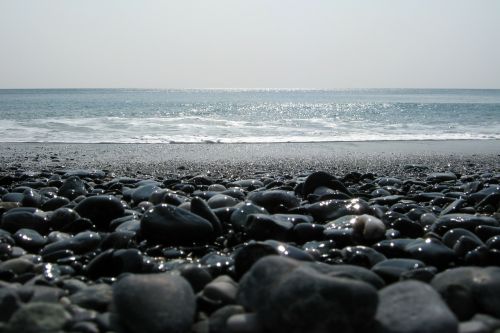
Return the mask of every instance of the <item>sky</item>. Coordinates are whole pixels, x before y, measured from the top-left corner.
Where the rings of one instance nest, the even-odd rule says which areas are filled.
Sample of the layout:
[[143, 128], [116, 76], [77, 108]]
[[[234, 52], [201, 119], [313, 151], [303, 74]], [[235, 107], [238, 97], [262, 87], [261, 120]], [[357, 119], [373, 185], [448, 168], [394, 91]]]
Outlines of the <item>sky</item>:
[[176, 0], [0, 0], [0, 88], [311, 88], [326, 89], [349, 88], [500, 88], [500, 0]]

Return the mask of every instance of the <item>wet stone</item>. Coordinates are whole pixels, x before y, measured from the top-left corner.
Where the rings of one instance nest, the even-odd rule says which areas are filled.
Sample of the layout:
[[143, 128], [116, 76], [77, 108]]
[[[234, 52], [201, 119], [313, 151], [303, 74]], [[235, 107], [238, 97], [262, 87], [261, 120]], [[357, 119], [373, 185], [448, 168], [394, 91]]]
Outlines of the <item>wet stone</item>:
[[133, 191], [131, 196], [132, 202], [135, 206], [136, 205], [143, 201], [148, 201], [153, 192], [160, 188], [155, 184], [146, 184], [148, 185], [143, 185], [134, 190]]
[[93, 250], [97, 248], [101, 241], [101, 237], [98, 233], [89, 231], [85, 231], [77, 234], [73, 237], [67, 238], [62, 239], [46, 245], [40, 252], [40, 254], [45, 255], [58, 251], [65, 250], [70, 250], [78, 254], [82, 254], [89, 251]]
[[81, 195], [86, 195], [88, 192], [86, 188], [85, 183], [77, 176], [71, 176], [65, 180], [61, 186], [58, 191], [58, 195], [64, 197], [69, 198], [67, 199], [72, 200]]
[[123, 216], [125, 210], [120, 200], [113, 196], [105, 195], [99, 195], [97, 196], [89, 197], [84, 199], [75, 207], [75, 211], [81, 216], [89, 219], [99, 228], [106, 229], [112, 220]]
[[323, 201], [312, 204], [307, 207], [308, 212], [314, 217], [315, 221], [322, 222], [330, 220], [334, 220], [343, 216], [350, 215], [355, 215], [370, 214], [371, 212], [370, 206], [364, 200], [358, 199], [352, 199], [350, 200], [331, 200]]
[[70, 208], [68, 208], [62, 207], [55, 210], [48, 217], [51, 227], [56, 230], [60, 229], [69, 224], [80, 218], [80, 216], [77, 212]]
[[458, 228], [462, 228], [474, 231], [475, 228], [479, 226], [486, 226], [499, 227], [500, 224], [495, 218], [487, 216], [479, 216], [468, 214], [450, 214], [439, 217], [437, 220], [431, 227], [431, 231], [438, 232], [436, 233], [442, 234], [451, 229]]
[[456, 258], [455, 252], [437, 239], [433, 238], [428, 238], [424, 239], [417, 239], [406, 245], [405, 250], [410, 256], [414, 259], [420, 260], [429, 265], [435, 266], [439, 268], [445, 268], [449, 266]]
[[214, 230], [211, 223], [205, 219], [197, 215], [183, 209], [174, 206], [163, 204], [159, 204], [146, 212], [141, 220], [141, 231], [145, 237], [154, 241], [164, 244], [184, 244], [189, 245], [195, 242], [206, 242], [210, 240], [214, 237]]
[[271, 190], [267, 191], [250, 192], [248, 196], [248, 200], [259, 206], [263, 207], [269, 212], [273, 214], [276, 213], [284, 213], [291, 209], [299, 206], [300, 202], [298, 198], [292, 192], [280, 190]]
[[227, 195], [221, 194], [216, 194], [208, 199], [207, 203], [210, 208], [215, 209], [215, 208], [230, 207], [234, 206], [239, 203], [239, 200]]
[[386, 260], [386, 257], [382, 254], [371, 248], [366, 246], [349, 246], [342, 249], [341, 253], [343, 257], [345, 263], [349, 264], [362, 266], [365, 267], [370, 268], [379, 262]]
[[235, 210], [231, 213], [230, 218], [230, 222], [234, 229], [238, 230], [242, 230], [245, 228], [247, 221], [249, 215], [254, 214], [268, 214], [267, 210], [264, 208], [256, 205], [250, 202], [242, 202], [234, 206]]
[[457, 176], [454, 173], [450, 172], [444, 172], [440, 173], [433, 173], [429, 174], [426, 180], [427, 182], [436, 183], [449, 181], [453, 181], [457, 180]]
[[391, 283], [399, 280], [402, 275], [410, 271], [425, 267], [425, 264], [421, 261], [413, 259], [402, 259], [397, 258], [393, 259], [388, 259], [380, 262], [374, 265], [371, 270], [376, 273], [389, 283]]
[[210, 222], [213, 228], [216, 235], [222, 234], [223, 230], [222, 224], [218, 218], [215, 214], [211, 209], [205, 200], [200, 198], [196, 197], [191, 200], [191, 212], [198, 215], [203, 218]]
[[257, 240], [261, 240], [272, 239], [282, 241], [286, 241], [291, 238], [291, 232], [294, 226], [293, 224], [285, 219], [281, 219], [278, 217], [273, 215], [257, 214], [252, 214], [248, 216], [245, 228], [250, 238]]
[[25, 249], [36, 252], [39, 249], [44, 246], [47, 241], [46, 238], [41, 235], [36, 231], [31, 229], [18, 229], [13, 235], [14, 240], [15, 240], [17, 245]]
[[357, 216], [351, 220], [351, 224], [353, 229], [353, 235], [355, 239], [359, 239], [363, 242], [369, 242], [373, 243], [384, 238], [385, 236], [386, 226], [382, 221], [375, 217], [367, 214], [362, 214], [364, 215]]
[[36, 191], [32, 189], [26, 189], [23, 193], [23, 197], [20, 203], [24, 207], [40, 207], [42, 200], [42, 198], [40, 194]]

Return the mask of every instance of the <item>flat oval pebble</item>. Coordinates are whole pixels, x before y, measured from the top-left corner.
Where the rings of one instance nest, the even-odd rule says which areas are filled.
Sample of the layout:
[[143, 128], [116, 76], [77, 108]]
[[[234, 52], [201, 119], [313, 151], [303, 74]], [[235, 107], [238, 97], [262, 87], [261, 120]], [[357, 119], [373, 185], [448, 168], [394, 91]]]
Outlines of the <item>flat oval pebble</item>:
[[25, 228], [34, 230], [42, 234], [46, 234], [50, 228], [49, 224], [47, 220], [47, 215], [43, 211], [33, 208], [34, 209], [24, 208], [14, 208], [3, 214], [1, 217], [0, 227], [8, 231], [12, 232], [16, 232], [17, 230]]
[[147, 184], [139, 187], [134, 190], [133, 191], [131, 196], [132, 202], [135, 205], [143, 201], [147, 201], [149, 199], [153, 192], [160, 188], [155, 184]]
[[467, 229], [473, 231], [476, 227], [481, 226], [488, 226], [499, 227], [500, 224], [495, 218], [487, 216], [480, 216], [468, 214], [450, 214], [439, 217], [437, 220], [431, 227], [431, 230], [440, 234], [444, 234], [448, 230], [456, 228], [462, 228]]
[[403, 274], [408, 272], [414, 270], [425, 267], [425, 264], [421, 261], [413, 259], [407, 259], [396, 258], [392, 259], [389, 259], [379, 262], [370, 269], [389, 282], [394, 282], [398, 280]]
[[414, 259], [420, 260], [427, 264], [442, 268], [448, 267], [456, 258], [455, 252], [437, 239], [433, 238], [427, 238], [425, 239], [418, 239], [413, 241], [406, 245], [405, 250], [410, 256]]
[[341, 217], [347, 215], [356, 215], [369, 214], [371, 211], [368, 203], [363, 200], [359, 199], [353, 199], [351, 200], [330, 200], [318, 202], [311, 205], [307, 208], [309, 213], [313, 216], [316, 221], [323, 222], [329, 220], [333, 220]]

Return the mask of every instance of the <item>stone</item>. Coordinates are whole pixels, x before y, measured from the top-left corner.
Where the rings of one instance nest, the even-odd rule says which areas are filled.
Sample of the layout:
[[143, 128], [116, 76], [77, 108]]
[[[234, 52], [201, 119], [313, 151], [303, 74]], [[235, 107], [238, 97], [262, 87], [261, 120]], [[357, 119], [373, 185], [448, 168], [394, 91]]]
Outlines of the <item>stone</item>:
[[94, 232], [90, 231], [87, 231], [76, 234], [74, 237], [66, 238], [47, 244], [40, 252], [41, 255], [47, 255], [58, 251], [65, 250], [70, 250], [78, 254], [82, 254], [97, 248], [101, 242], [102, 239], [99, 233]]
[[207, 203], [209, 207], [213, 209], [225, 207], [230, 207], [234, 206], [240, 202], [236, 199], [230, 196], [222, 194], [216, 194], [208, 199]]
[[55, 210], [49, 214], [48, 219], [52, 229], [58, 230], [62, 228], [80, 218], [80, 216], [77, 212], [70, 208], [62, 207]]
[[461, 267], [449, 269], [436, 275], [431, 282], [432, 287], [438, 291], [451, 309], [461, 321], [467, 320], [477, 313], [485, 313], [500, 318], [500, 268], [492, 266], [484, 268], [478, 267]]
[[91, 285], [76, 292], [68, 297], [71, 302], [83, 308], [95, 310], [101, 312], [103, 312], [107, 310], [112, 301], [112, 289], [108, 284], [99, 284]]
[[205, 219], [197, 215], [183, 209], [171, 205], [163, 204], [155, 206], [146, 212], [141, 220], [141, 231], [146, 238], [163, 244], [174, 245], [181, 244], [190, 245], [196, 242], [207, 242], [214, 238], [214, 230], [211, 223]]
[[26, 189], [23, 193], [23, 197], [20, 203], [24, 207], [40, 207], [42, 200], [42, 198], [39, 192], [30, 188], [31, 189]]
[[81, 195], [86, 195], [88, 192], [85, 185], [85, 182], [81, 180], [78, 176], [71, 176], [65, 180], [61, 186], [58, 191], [58, 195], [64, 197], [69, 198], [67, 199], [72, 200]]
[[167, 332], [180, 333], [189, 332], [194, 320], [196, 305], [195, 297], [192, 288], [186, 280], [179, 275], [159, 274], [152, 274], [148, 275], [129, 275], [122, 278], [113, 285], [114, 322], [118, 331], [122, 331], [120, 327], [130, 333], [162, 333]]
[[265, 208], [258, 206], [251, 202], [245, 201], [247, 202], [242, 202], [234, 206], [235, 210], [231, 213], [230, 220], [232, 227], [236, 230], [244, 230], [247, 222], [248, 216], [252, 214], [269, 214]]
[[379, 332], [404, 333], [433, 333], [437, 332], [450, 333], [458, 333], [458, 320], [450, 310], [437, 292], [428, 285], [422, 282], [409, 280], [392, 284], [379, 291], [379, 304], [376, 315], [376, 319], [381, 326]]
[[205, 286], [202, 292], [201, 297], [208, 300], [212, 303], [214, 303], [218, 306], [226, 305], [235, 303], [238, 288], [238, 284], [230, 277], [226, 275], [221, 275], [209, 283]]
[[357, 265], [365, 267], [370, 268], [379, 262], [386, 260], [386, 257], [372, 248], [365, 246], [349, 246], [341, 249], [341, 254], [343, 258], [345, 263], [353, 265]]
[[406, 245], [405, 250], [410, 256], [414, 259], [420, 260], [429, 265], [435, 266], [439, 268], [447, 268], [450, 264], [456, 260], [456, 256], [454, 251], [448, 247], [439, 240], [435, 238], [427, 238], [425, 239], [417, 239], [413, 241]]
[[307, 207], [308, 212], [313, 216], [316, 222], [322, 222], [334, 220], [347, 215], [354, 215], [371, 214], [371, 209], [367, 202], [361, 199], [352, 199], [348, 200], [330, 200], [322, 201], [312, 204]]
[[209, 206], [206, 201], [198, 197], [194, 197], [191, 201], [191, 212], [198, 215], [211, 223], [215, 234], [218, 235], [222, 235], [223, 229], [221, 222]]
[[191, 285], [195, 293], [201, 291], [212, 279], [210, 272], [206, 269], [194, 264], [189, 264], [179, 268], [178, 271], [182, 277], [184, 277]]
[[449, 181], [453, 181], [457, 180], [457, 176], [454, 173], [450, 172], [442, 172], [440, 173], [433, 173], [429, 174], [426, 180], [428, 182], [433, 183], [437, 183]]
[[232, 316], [238, 314], [242, 314], [245, 312], [243, 307], [239, 305], [226, 305], [215, 311], [210, 315], [209, 320], [209, 331], [212, 333], [227, 333], [226, 327], [228, 319]]
[[347, 331], [361, 330], [370, 326], [376, 311], [378, 300], [376, 290], [370, 285], [359, 281], [327, 276], [307, 267], [298, 267], [282, 277], [274, 289], [269, 289], [265, 302], [257, 308], [257, 316], [259, 320], [266, 329], [273, 332], [308, 332]]
[[99, 195], [97, 196], [88, 197], [84, 199], [75, 207], [75, 211], [81, 216], [90, 219], [99, 229], [107, 229], [111, 221], [124, 215], [125, 210], [120, 200], [113, 196], [107, 195]]
[[496, 219], [492, 217], [457, 213], [459, 214], [449, 214], [439, 217], [436, 222], [432, 225], [430, 230], [442, 235], [447, 231], [451, 229], [458, 228], [462, 228], [473, 231], [476, 227], [481, 226], [486, 226], [499, 227], [500, 223]]
[[23, 207], [11, 209], [2, 215], [1, 218], [0, 227], [12, 233], [16, 232], [17, 230], [25, 228], [34, 230], [42, 234], [46, 234], [49, 230], [50, 227], [48, 222], [46, 213], [36, 208]]
[[263, 332], [262, 325], [259, 321], [256, 314], [248, 313], [244, 313], [240, 314], [235, 314], [231, 316], [227, 319], [226, 326], [226, 333], [259, 333]]
[[8, 322], [4, 330], [5, 333], [17, 333], [21, 332], [26, 333], [60, 333], [65, 325], [71, 318], [62, 305], [55, 303], [34, 302], [25, 305], [14, 313]]
[[400, 279], [401, 275], [409, 271], [425, 267], [424, 263], [418, 260], [412, 259], [403, 259], [395, 258], [385, 260], [378, 263], [372, 267], [372, 271], [376, 273], [389, 283], [395, 282]]
[[272, 239], [282, 241], [287, 241], [291, 236], [291, 232], [293, 228], [293, 224], [285, 219], [281, 219], [273, 215], [259, 214], [252, 214], [247, 217], [246, 229], [248, 234], [250, 238], [257, 240], [261, 240]]
[[47, 241], [46, 238], [41, 235], [35, 230], [23, 228], [16, 231], [12, 236], [16, 242], [17, 245], [29, 251], [33, 251], [35, 252], [43, 246], [44, 246]]
[[300, 203], [299, 199], [295, 196], [293, 192], [280, 190], [268, 190], [266, 191], [260, 191], [252, 192], [248, 194], [248, 200], [259, 206], [263, 207], [272, 214], [277, 213], [286, 213], [290, 209], [298, 207]]
[[313, 173], [307, 177], [302, 187], [302, 194], [305, 198], [309, 194], [313, 193], [316, 189], [320, 187], [324, 187], [332, 190], [336, 190], [345, 193], [349, 195], [351, 194], [347, 188], [336, 177], [332, 175], [322, 171], [318, 171]]
[[21, 305], [21, 301], [14, 288], [2, 287], [4, 288], [0, 288], [0, 322], [5, 322], [9, 320], [13, 313], [14, 313], [19, 309]]
[[21, 274], [25, 273], [30, 272], [34, 269], [34, 265], [35, 266], [33, 262], [21, 257], [22, 258], [14, 258], [4, 261], [0, 263], [0, 271], [11, 271], [15, 274]]
[[386, 226], [381, 220], [371, 215], [363, 214], [364, 215], [357, 216], [352, 219], [351, 222], [353, 230], [353, 235], [354, 237], [363, 241], [372, 242], [372, 243], [380, 240], [385, 237]]
[[153, 192], [154, 192], [159, 189], [161, 189], [155, 184], [147, 184], [139, 187], [132, 191], [131, 200], [133, 205], [137, 205], [141, 202], [144, 201], [148, 201]]

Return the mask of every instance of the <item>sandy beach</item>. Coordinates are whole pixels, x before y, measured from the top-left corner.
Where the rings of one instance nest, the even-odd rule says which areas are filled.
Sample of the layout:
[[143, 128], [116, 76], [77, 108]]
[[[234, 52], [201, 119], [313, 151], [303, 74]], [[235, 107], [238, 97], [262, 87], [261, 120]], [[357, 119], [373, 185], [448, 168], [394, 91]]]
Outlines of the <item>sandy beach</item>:
[[10, 167], [19, 167], [31, 171], [38, 171], [45, 168], [67, 168], [104, 169], [112, 171], [119, 175], [140, 173], [160, 176], [184, 170], [191, 173], [210, 173], [233, 174], [235, 178], [247, 176], [257, 172], [290, 173], [300, 173], [318, 170], [326, 170], [333, 173], [341, 174], [353, 171], [382, 173], [395, 175], [406, 175], [409, 165], [421, 165], [435, 171], [452, 170], [462, 173], [475, 168], [497, 170], [500, 164], [500, 140], [450, 140], [448, 141], [383, 141], [359, 142], [295, 143], [249, 144], [79, 144], [53, 143], [0, 143], [0, 166], [4, 171]]

